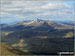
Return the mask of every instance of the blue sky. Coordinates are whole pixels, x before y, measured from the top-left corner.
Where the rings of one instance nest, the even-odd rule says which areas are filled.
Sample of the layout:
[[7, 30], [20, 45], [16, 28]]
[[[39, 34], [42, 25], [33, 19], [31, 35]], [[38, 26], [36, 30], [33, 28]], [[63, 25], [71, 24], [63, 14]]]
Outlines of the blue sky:
[[67, 1], [66, 3], [74, 7], [74, 1]]
[[7, 0], [6, 2], [6, 0], [2, 0], [1, 3], [1, 23], [10, 23], [18, 21], [29, 20], [33, 20], [37, 18], [45, 19], [50, 20], [54, 21], [52, 20], [59, 21], [67, 21], [65, 20], [69, 21], [73, 21], [74, 19], [73, 14], [74, 16], [74, 1], [59, 1], [61, 2], [55, 1], [27, 1], [21, 0], [23, 1], [18, 1], [14, 0], [16, 1], [11, 1]]

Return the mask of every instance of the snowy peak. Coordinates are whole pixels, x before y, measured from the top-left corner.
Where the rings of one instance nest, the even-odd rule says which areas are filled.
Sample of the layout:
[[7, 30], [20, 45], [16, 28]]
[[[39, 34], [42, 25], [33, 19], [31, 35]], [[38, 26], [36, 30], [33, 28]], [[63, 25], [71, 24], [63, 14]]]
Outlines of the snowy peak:
[[40, 22], [41, 20], [37, 18], [33, 21]]
[[23, 22], [22, 25], [34, 25], [39, 24], [44, 22], [45, 21], [37, 18], [36, 19], [28, 22]]

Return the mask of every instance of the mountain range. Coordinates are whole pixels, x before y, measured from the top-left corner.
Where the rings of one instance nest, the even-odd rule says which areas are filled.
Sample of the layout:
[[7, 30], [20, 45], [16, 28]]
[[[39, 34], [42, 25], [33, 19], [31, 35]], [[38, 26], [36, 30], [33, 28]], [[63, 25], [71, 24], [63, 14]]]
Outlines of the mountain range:
[[[73, 29], [74, 28], [74, 25], [75, 23], [71, 23], [71, 22], [70, 23], [59, 23], [59, 22], [52, 22], [52, 21], [48, 21], [48, 20], [40, 20], [40, 19], [32, 20], [32, 21], [23, 21], [23, 22], [18, 23], [14, 25], [1, 24], [1, 27], [0, 28], [1, 28], [1, 30], [5, 30], [5, 31], [15, 31], [15, 30], [19, 30], [19, 29], [34, 29], [34, 28], [39, 28], [40, 27], [42, 29], [41, 27], [43, 27], [43, 28], [46, 27], [46, 28], [49, 28], [50, 27], [50, 28], [53, 27], [54, 29]], [[40, 26], [41, 26], [41, 27]], [[46, 26], [47, 26], [47, 27]]]
[[[2, 39], [1, 37], [1, 42], [4, 43], [8, 44], [8, 46], [12, 46], [10, 47], [15, 48], [19, 50], [19, 51], [26, 52], [23, 54], [27, 53], [33, 55], [31, 54], [36, 55], [51, 55], [55, 54], [55, 56], [58, 52], [62, 52], [66, 51], [69, 52], [69, 51], [71, 52], [72, 51], [73, 53], [74, 49], [74, 44], [73, 46], [74, 42], [74, 25], [72, 25], [69, 23], [70, 24], [64, 23], [56, 22], [45, 20], [35, 19], [37, 20], [26, 21], [20, 22], [16, 24], [13, 25], [1, 24], [1, 33]], [[14, 52], [17, 50], [12, 51]]]

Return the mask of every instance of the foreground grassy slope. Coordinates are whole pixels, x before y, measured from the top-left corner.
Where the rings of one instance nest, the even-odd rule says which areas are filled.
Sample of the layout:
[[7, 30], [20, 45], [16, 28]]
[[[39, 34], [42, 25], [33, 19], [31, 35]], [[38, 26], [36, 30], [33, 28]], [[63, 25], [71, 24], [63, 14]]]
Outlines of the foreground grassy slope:
[[20, 50], [14, 48], [4, 43], [2, 44], [0, 44], [0, 51], [1, 49], [0, 55], [25, 55], [29, 53], [26, 53]]

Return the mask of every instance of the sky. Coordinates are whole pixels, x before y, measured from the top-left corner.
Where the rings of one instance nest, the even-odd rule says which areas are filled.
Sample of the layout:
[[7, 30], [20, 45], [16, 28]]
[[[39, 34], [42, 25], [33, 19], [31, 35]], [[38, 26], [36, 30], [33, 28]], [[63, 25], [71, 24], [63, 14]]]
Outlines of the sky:
[[74, 1], [37, 1], [33, 0], [35, 1], [31, 1], [19, 0], [21, 1], [17, 0], [2, 0], [0, 1], [1, 5], [0, 4], [1, 8], [0, 14], [2, 15], [0, 15], [1, 19], [1, 23], [10, 23], [18, 21], [29, 20], [35, 20], [36, 18], [45, 19], [45, 20], [48, 19], [46, 20], [59, 21], [73, 21], [74, 19], [74, 13], [75, 15], [74, 10]]

